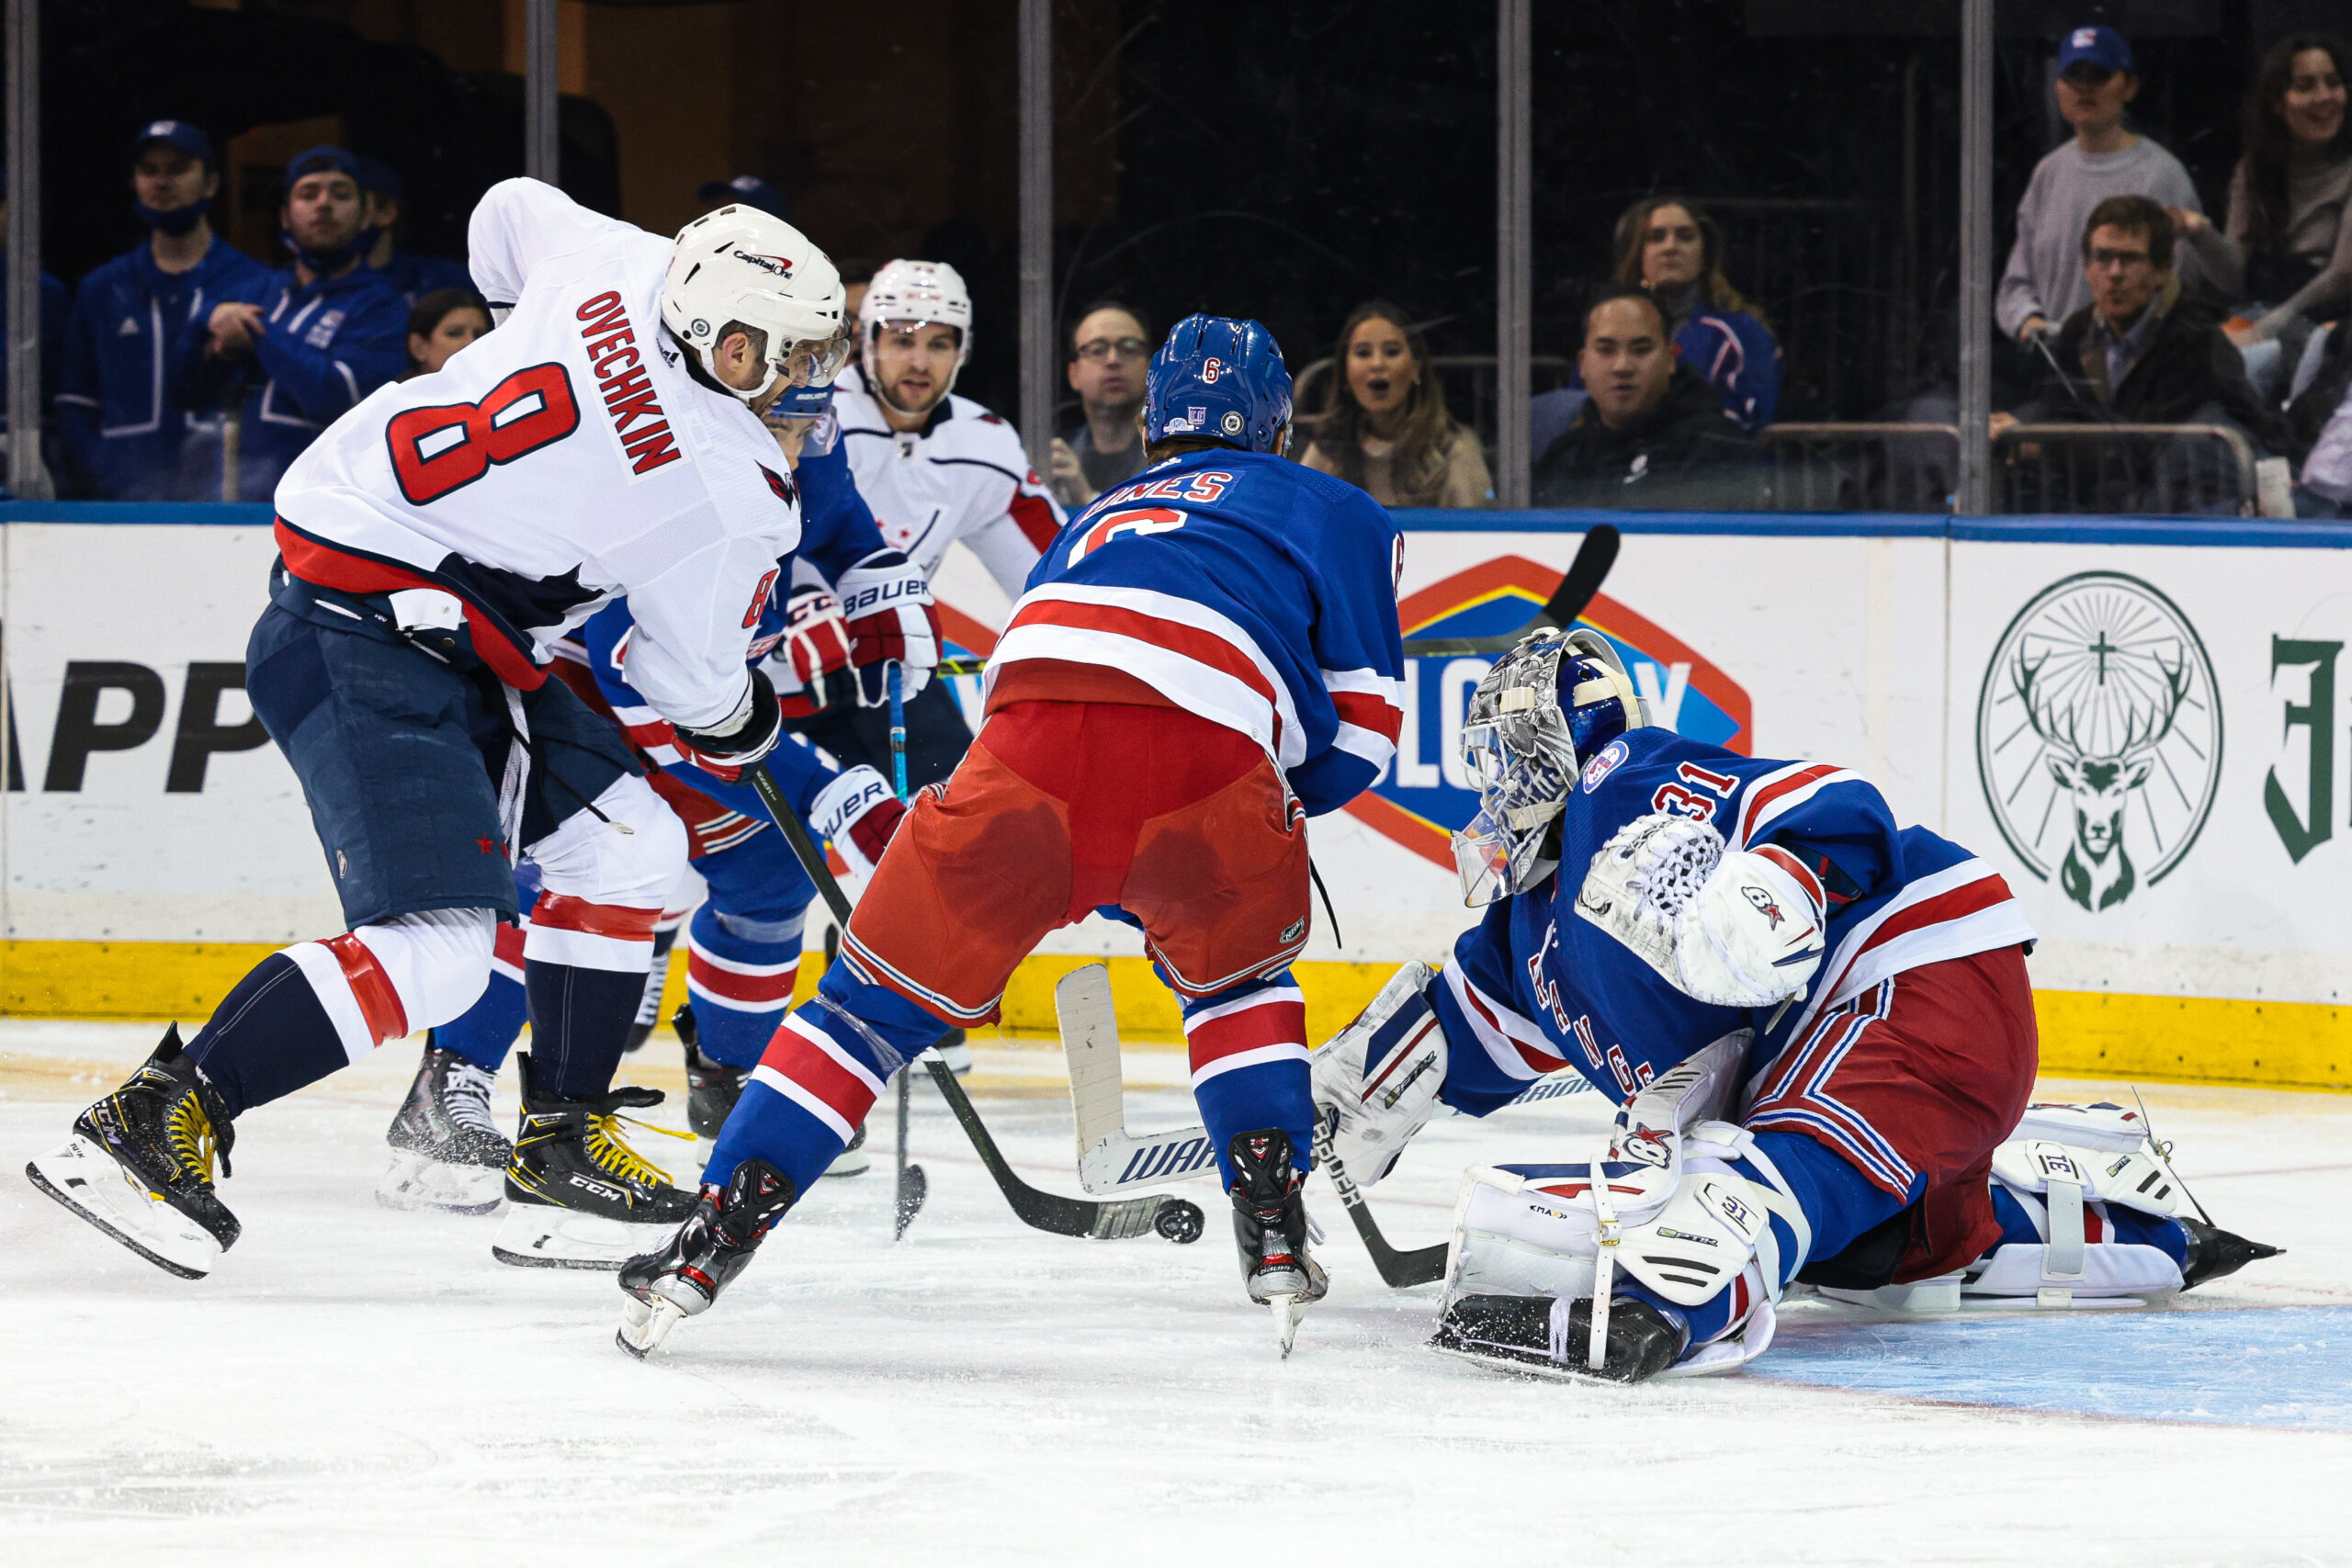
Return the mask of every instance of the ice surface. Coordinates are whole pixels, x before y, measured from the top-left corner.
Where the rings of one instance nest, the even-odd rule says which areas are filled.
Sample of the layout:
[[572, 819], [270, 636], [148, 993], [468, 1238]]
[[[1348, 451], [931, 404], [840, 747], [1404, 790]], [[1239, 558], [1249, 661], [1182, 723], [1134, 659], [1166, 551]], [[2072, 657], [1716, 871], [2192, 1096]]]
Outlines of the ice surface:
[[[145, 1265], [30, 1189], [19, 1170], [152, 1044], [152, 1028], [0, 1022], [0, 1562], [218, 1562], [1195, 1563], [1501, 1565], [1576, 1562], [2347, 1562], [2352, 1540], [2352, 1098], [2160, 1087], [2144, 1091], [2185, 1178], [2222, 1224], [2291, 1250], [2156, 1313], [2018, 1314], [1909, 1321], [1794, 1303], [1776, 1348], [1744, 1375], [1626, 1391], [1508, 1379], [1424, 1352], [1436, 1290], [1385, 1291], [1318, 1180], [1333, 1290], [1283, 1363], [1216, 1224], [1200, 1245], [1077, 1242], [1023, 1229], [1011, 1216], [928, 1086], [918, 1085], [913, 1141], [933, 1193], [905, 1242], [891, 1247], [888, 1168], [813, 1192], [720, 1305], [641, 1366], [613, 1348], [617, 1295], [609, 1276], [508, 1269], [488, 1256], [495, 1222], [389, 1213], [372, 1202], [385, 1124], [415, 1062], [408, 1044], [242, 1122], [228, 1199], [247, 1227], [215, 1277], [191, 1284]], [[1397, 1245], [1440, 1239], [1463, 1164], [1579, 1153], [1605, 1108], [1580, 1096], [1429, 1130], [1372, 1202]], [[982, 1049], [975, 1098], [1030, 1180], [1076, 1194], [1068, 1106], [1050, 1050]], [[1176, 1055], [1133, 1052], [1129, 1124], [1190, 1121]], [[676, 1089], [675, 1046], [662, 1037], [632, 1076]], [[685, 1145], [639, 1138], [658, 1163]]]

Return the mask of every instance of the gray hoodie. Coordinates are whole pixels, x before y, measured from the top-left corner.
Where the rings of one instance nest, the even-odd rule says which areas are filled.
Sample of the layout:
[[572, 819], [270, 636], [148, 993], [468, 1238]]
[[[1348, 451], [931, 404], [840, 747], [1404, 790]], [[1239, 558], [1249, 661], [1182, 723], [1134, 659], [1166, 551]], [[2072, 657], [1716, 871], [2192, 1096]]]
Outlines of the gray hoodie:
[[[2013, 337], [2032, 314], [2045, 317], [2052, 330], [2092, 299], [2083, 269], [2081, 241], [2090, 214], [2101, 201], [2115, 196], [2143, 195], [2163, 205], [2203, 211], [2194, 186], [2177, 157], [2143, 135], [2132, 147], [2114, 153], [2088, 156], [2072, 139], [2041, 159], [2018, 209], [2018, 233], [1996, 298], [1996, 320], [2003, 334]], [[2174, 264], [2187, 280], [2195, 266], [2187, 246], [2177, 246]]]

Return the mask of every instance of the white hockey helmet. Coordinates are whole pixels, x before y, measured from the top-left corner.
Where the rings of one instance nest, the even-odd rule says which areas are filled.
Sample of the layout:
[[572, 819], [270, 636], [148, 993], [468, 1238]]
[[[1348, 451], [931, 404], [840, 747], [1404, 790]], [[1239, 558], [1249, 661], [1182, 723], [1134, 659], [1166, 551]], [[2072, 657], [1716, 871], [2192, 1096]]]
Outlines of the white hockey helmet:
[[662, 320], [680, 341], [696, 350], [707, 367], [727, 322], [739, 321], [765, 333], [770, 378], [754, 390], [728, 389], [747, 403], [754, 402], [783, 379], [804, 385], [831, 383], [845, 360], [848, 344], [844, 288], [831, 261], [792, 225], [758, 209], [738, 204], [715, 210], [688, 223], [676, 236], [662, 298]]
[[901, 258], [888, 263], [873, 276], [860, 307], [860, 329], [864, 348], [870, 354], [877, 328], [884, 322], [937, 323], [952, 327], [958, 333], [958, 353], [955, 368], [949, 375], [947, 391], [971, 355], [973, 312], [969, 292], [959, 273], [949, 264]]

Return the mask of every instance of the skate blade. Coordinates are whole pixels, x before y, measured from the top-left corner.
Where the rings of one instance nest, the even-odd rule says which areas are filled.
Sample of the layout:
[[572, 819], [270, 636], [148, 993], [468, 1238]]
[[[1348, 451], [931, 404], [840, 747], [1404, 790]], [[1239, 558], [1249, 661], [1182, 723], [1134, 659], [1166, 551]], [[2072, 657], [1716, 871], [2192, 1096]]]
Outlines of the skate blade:
[[865, 1148], [847, 1148], [831, 1162], [821, 1175], [826, 1178], [854, 1177], [865, 1173], [872, 1166], [873, 1156]]
[[673, 1327], [687, 1314], [681, 1307], [666, 1300], [647, 1303], [632, 1296], [624, 1302], [622, 1323], [615, 1334], [617, 1347], [640, 1362], [660, 1347]]
[[1302, 1296], [1292, 1294], [1277, 1294], [1269, 1298], [1268, 1303], [1275, 1324], [1282, 1359], [1286, 1359], [1292, 1351], [1297, 1329], [1303, 1316], [1306, 1303]]
[[376, 1200], [381, 1207], [406, 1212], [438, 1212], [466, 1215], [481, 1215], [495, 1212], [503, 1201], [503, 1169], [454, 1165], [416, 1151], [395, 1149], [376, 1190]]
[[632, 1258], [658, 1250], [678, 1229], [676, 1222], [631, 1224], [540, 1204], [513, 1203], [491, 1248], [496, 1260], [512, 1266], [616, 1271]]
[[149, 1195], [105, 1150], [77, 1134], [64, 1147], [29, 1161], [25, 1169], [29, 1181], [39, 1190], [133, 1253], [171, 1274], [187, 1280], [205, 1279], [217, 1264], [222, 1250], [215, 1237], [170, 1205]]

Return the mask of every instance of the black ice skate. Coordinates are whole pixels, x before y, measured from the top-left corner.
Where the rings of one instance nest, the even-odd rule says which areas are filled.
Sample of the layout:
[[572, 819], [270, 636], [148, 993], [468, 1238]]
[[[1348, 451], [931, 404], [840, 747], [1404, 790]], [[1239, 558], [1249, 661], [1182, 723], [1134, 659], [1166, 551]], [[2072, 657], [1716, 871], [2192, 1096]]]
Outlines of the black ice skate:
[[617, 1111], [661, 1104], [661, 1091], [630, 1085], [594, 1099], [571, 1100], [540, 1094], [535, 1087], [531, 1055], [520, 1053], [523, 1111], [503, 1188], [510, 1209], [492, 1249], [499, 1261], [523, 1266], [613, 1269], [655, 1244], [694, 1209], [695, 1194], [669, 1184], [667, 1173], [639, 1156], [620, 1137]]
[[748, 1263], [761, 1240], [799, 1196], [790, 1179], [763, 1160], [742, 1161], [725, 1186], [705, 1185], [692, 1213], [665, 1247], [623, 1264], [618, 1282], [626, 1295], [616, 1344], [640, 1360], [657, 1347], [679, 1320], [703, 1313]]
[[[730, 1066], [706, 1056], [699, 1050], [697, 1027], [690, 1006], [682, 1006], [673, 1017], [673, 1027], [684, 1044], [689, 1093], [688, 1123], [697, 1139], [697, 1156], [707, 1161], [721, 1129], [736, 1106], [752, 1069]], [[826, 1178], [861, 1175], [871, 1167], [871, 1156], [865, 1150], [865, 1128], [862, 1122], [846, 1145], [822, 1173]]]
[[1234, 1228], [1244, 1280], [1252, 1302], [1272, 1308], [1283, 1356], [1289, 1355], [1304, 1307], [1322, 1299], [1329, 1288], [1326, 1272], [1308, 1254], [1308, 1223], [1303, 1197], [1303, 1174], [1294, 1166], [1292, 1143], [1285, 1132], [1271, 1129], [1237, 1134], [1227, 1151], [1237, 1178], [1230, 1190], [1234, 1210]]
[[462, 1214], [488, 1214], [503, 1202], [503, 1176], [514, 1148], [497, 1128], [490, 1101], [495, 1077], [454, 1052], [436, 1045], [429, 1033], [418, 1073], [386, 1136], [392, 1156], [376, 1191], [379, 1205], [401, 1210], [435, 1210]]
[[953, 1075], [960, 1078], [969, 1076], [973, 1066], [973, 1059], [966, 1031], [959, 1028], [950, 1031], [934, 1043], [932, 1049], [937, 1052]]
[[35, 1186], [141, 1257], [184, 1279], [202, 1279], [240, 1235], [241, 1225], [215, 1193], [211, 1168], [216, 1151], [225, 1178], [234, 1137], [232, 1123], [219, 1096], [183, 1054], [175, 1024], [168, 1027], [156, 1050], [123, 1087], [85, 1111], [74, 1123], [74, 1137], [58, 1151], [33, 1159], [25, 1169]]
[[2249, 1262], [2281, 1255], [2285, 1249], [2254, 1241], [2222, 1230], [2196, 1219], [2181, 1216], [2175, 1221], [2185, 1230], [2188, 1242], [2187, 1256], [2182, 1268], [2184, 1290], [2193, 1289], [2205, 1282], [2234, 1273]]
[[1686, 1331], [1652, 1304], [1634, 1297], [1612, 1295], [1604, 1337], [1603, 1366], [1597, 1369], [1589, 1364], [1592, 1303], [1589, 1297], [1565, 1303], [1551, 1297], [1464, 1295], [1449, 1304], [1428, 1348], [1509, 1371], [1633, 1383], [1646, 1381], [1671, 1366], [1683, 1351]]

